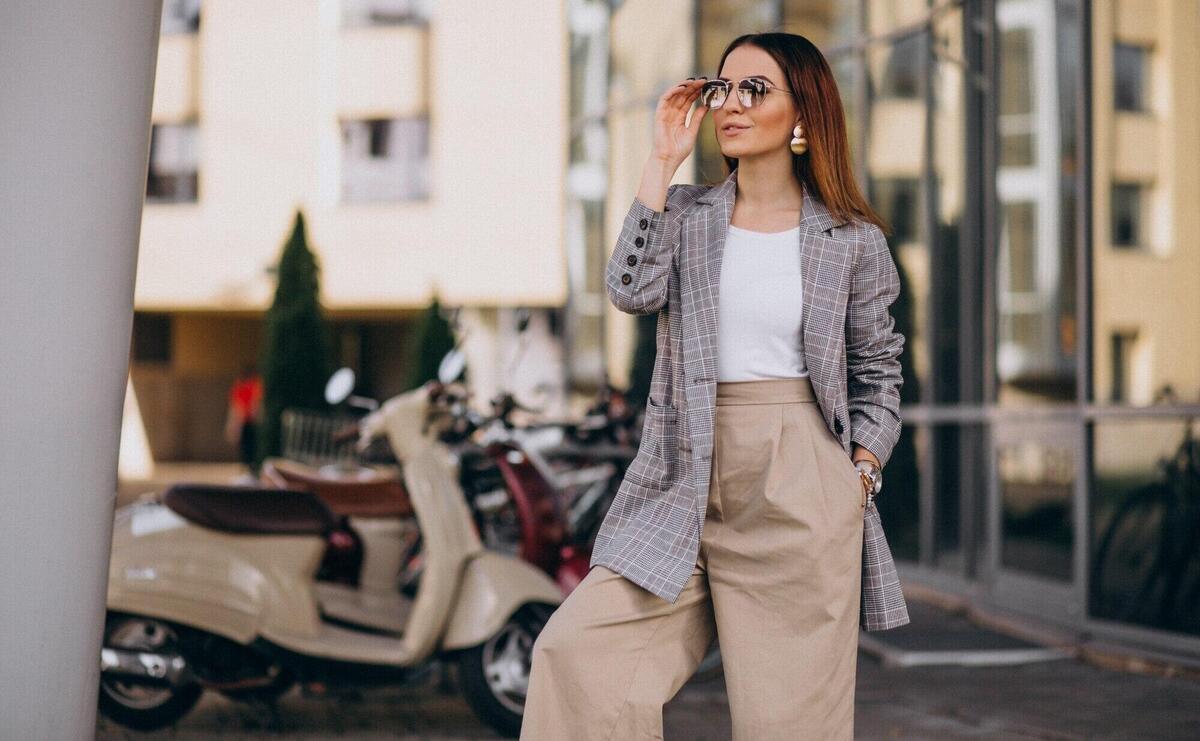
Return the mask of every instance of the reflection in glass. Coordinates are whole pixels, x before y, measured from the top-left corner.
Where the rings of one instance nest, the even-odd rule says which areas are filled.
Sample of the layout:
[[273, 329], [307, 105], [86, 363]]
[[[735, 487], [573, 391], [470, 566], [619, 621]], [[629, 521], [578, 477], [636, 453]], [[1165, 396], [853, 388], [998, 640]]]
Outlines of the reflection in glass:
[[1135, 183], [1118, 183], [1113, 185], [1111, 195], [1112, 225], [1112, 244], [1117, 247], [1136, 247], [1142, 244], [1142, 186]]
[[934, 562], [940, 570], [965, 576], [975, 576], [974, 555], [979, 554], [982, 535], [981, 527], [986, 499], [986, 466], [979, 465], [986, 444], [984, 426], [976, 424], [938, 425], [933, 428], [934, 454], [933, 510]]
[[1002, 405], [1023, 405], [1072, 400], [1076, 395], [1075, 363], [1077, 354], [1075, 288], [1077, 183], [1079, 154], [1075, 123], [1075, 107], [1082, 71], [1078, 53], [1081, 33], [1078, 4], [1074, 2], [1030, 3], [1001, 0], [997, 5], [997, 23], [1002, 40], [999, 63], [1002, 96], [999, 126], [1002, 160], [996, 174], [1001, 213], [996, 272], [996, 353], [997, 402]]
[[[931, 270], [929, 238], [920, 183], [926, 168], [926, 130], [929, 114], [922, 98], [897, 97], [883, 98], [877, 96], [888, 74], [888, 66], [895, 57], [893, 45], [880, 45], [868, 49], [866, 54], [868, 89], [871, 93], [866, 112], [866, 163], [868, 196], [875, 209], [893, 229], [889, 242], [901, 281], [901, 293], [891, 308], [898, 331], [905, 335], [906, 341], [902, 366], [905, 380], [900, 393], [904, 404], [919, 401], [925, 381], [930, 377], [928, 336]], [[913, 48], [927, 49], [927, 32], [921, 31], [910, 37], [917, 40], [916, 47], [909, 45], [905, 54], [911, 53]]]
[[978, 362], [983, 344], [981, 328], [984, 313], [981, 307], [984, 282], [982, 253], [975, 239], [963, 243], [964, 216], [970, 196], [966, 185], [968, 145], [965, 136], [978, 137], [974, 132], [967, 133], [963, 68], [959, 62], [964, 57], [962, 9], [954, 8], [941, 14], [934, 25], [933, 46], [940, 51], [930, 57], [932, 107], [930, 112], [931, 166], [928, 198], [933, 218], [929, 262], [931, 275], [929, 281], [932, 326], [929, 331], [932, 353], [932, 369], [927, 379], [934, 402], [982, 401], [982, 363]]
[[997, 468], [1001, 499], [1001, 563], [1005, 568], [1065, 581], [1071, 581], [1074, 532], [1072, 521], [1072, 499], [1075, 459], [1071, 448], [1051, 442], [1056, 436], [1052, 431], [1031, 429], [1020, 435], [1011, 435], [1010, 440], [997, 446]]
[[901, 436], [885, 468], [884, 486], [876, 502], [887, 536], [888, 542], [894, 558], [915, 562], [919, 561], [920, 525], [920, 480], [921, 472], [918, 466], [918, 450], [929, 449], [930, 429], [912, 424], [905, 424], [902, 428]]
[[1200, 139], [1196, 134], [1200, 90], [1195, 83], [1196, 39], [1200, 39], [1200, 2], [1172, 2], [1169, 21], [1143, 26], [1144, 19], [1126, 12], [1116, 14], [1106, 36], [1095, 39], [1092, 93], [1092, 190], [1096, 198], [1091, 227], [1096, 237], [1091, 251], [1093, 378], [1095, 399], [1145, 407], [1169, 392], [1179, 403], [1200, 403], [1200, 293], [1195, 289], [1200, 269], [1200, 184]]
[[1030, 166], [1034, 164], [1034, 130], [1033, 99], [1030, 82], [1032, 78], [1031, 31], [1027, 26], [1004, 29], [1000, 34], [1002, 63], [1000, 71], [999, 128], [1001, 166]]
[[1095, 461], [1091, 502], [1089, 552], [1090, 573], [1089, 610], [1092, 616], [1200, 635], [1200, 448], [1193, 419], [1104, 422], [1094, 427]]
[[1114, 89], [1113, 93], [1114, 105], [1117, 110], [1137, 112], [1144, 111], [1146, 107], [1146, 75], [1148, 51], [1143, 47], [1117, 42], [1114, 46], [1113, 57]]

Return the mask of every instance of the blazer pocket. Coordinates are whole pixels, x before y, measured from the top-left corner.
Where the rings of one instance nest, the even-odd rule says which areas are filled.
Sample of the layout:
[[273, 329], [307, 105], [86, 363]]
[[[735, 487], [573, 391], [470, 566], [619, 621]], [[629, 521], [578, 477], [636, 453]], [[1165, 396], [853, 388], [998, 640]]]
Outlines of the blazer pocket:
[[637, 454], [628, 467], [626, 475], [638, 483], [648, 487], [659, 488], [670, 482], [678, 456], [676, 437], [677, 427], [677, 410], [674, 406], [660, 403], [649, 397], [645, 410], [645, 420], [642, 437]]

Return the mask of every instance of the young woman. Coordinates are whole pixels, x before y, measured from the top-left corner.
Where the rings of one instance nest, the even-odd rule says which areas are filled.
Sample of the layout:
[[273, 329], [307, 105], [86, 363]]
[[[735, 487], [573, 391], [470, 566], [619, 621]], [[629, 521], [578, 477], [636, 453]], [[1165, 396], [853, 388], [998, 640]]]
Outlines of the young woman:
[[[843, 111], [832, 71], [819, 51], [801, 35], [768, 33], [740, 36], [724, 51], [716, 80], [690, 78], [662, 94], [657, 107], [654, 147], [607, 270], [608, 297], [624, 313], [658, 312], [657, 353], [641, 446], [597, 538], [589, 574], [550, 618], [535, 646], [521, 739], [662, 739], [662, 707], [692, 674], [718, 634], [735, 740], [852, 739], [860, 600], [864, 503], [899, 436], [900, 354], [904, 341], [888, 311], [901, 289], [880, 220], [859, 192], [852, 173]], [[711, 109], [729, 175], [718, 185], [667, 185], [693, 148], [702, 118]]]

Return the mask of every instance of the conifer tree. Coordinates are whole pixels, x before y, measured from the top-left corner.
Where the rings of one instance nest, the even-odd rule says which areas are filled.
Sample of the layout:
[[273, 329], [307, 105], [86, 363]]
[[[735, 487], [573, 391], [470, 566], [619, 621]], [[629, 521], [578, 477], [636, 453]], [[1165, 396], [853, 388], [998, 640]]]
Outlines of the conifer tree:
[[263, 419], [261, 423], [256, 468], [265, 457], [279, 455], [281, 448], [281, 413], [287, 409], [325, 410], [324, 389], [330, 373], [330, 330], [324, 318], [320, 302], [319, 263], [307, 243], [303, 213], [297, 211], [292, 233], [284, 247], [277, 268], [277, 285], [273, 303], [265, 317], [264, 343], [260, 363], [263, 381]]
[[[438, 366], [445, 354], [454, 347], [455, 339], [451, 325], [442, 315], [440, 302], [435, 292], [431, 304], [418, 321], [408, 363], [409, 379], [405, 389], [413, 389], [430, 380], [437, 379]], [[461, 378], [465, 381], [468, 375], [465, 370]]]

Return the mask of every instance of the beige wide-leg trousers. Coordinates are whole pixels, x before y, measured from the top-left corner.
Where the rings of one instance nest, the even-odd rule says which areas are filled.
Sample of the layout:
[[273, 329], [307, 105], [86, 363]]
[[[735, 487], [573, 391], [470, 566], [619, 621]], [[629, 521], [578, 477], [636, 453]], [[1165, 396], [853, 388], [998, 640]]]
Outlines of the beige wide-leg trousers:
[[602, 566], [594, 567], [553, 614], [535, 644], [521, 736], [524, 741], [634, 741], [663, 738], [663, 707], [692, 675], [716, 635], [719, 639], [735, 741], [780, 741], [853, 739], [863, 526], [862, 489], [855, 467], [823, 420], [808, 377], [717, 383], [715, 437], [708, 505], [696, 567], [676, 603], [667, 602]]

